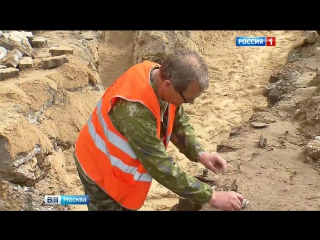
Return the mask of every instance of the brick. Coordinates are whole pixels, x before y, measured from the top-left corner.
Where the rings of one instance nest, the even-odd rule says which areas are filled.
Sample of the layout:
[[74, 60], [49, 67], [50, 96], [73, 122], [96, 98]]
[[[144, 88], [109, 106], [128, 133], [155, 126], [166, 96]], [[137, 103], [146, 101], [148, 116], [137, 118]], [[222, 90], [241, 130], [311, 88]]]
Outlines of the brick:
[[34, 38], [34, 36], [32, 35], [26, 35], [27, 40], [28, 38], [29, 44]]
[[36, 58], [47, 58], [52, 57], [51, 53], [47, 52], [40, 52], [42, 53], [37, 53], [35, 57]]
[[50, 52], [52, 56], [58, 56], [62, 55], [73, 54], [73, 50], [75, 49], [68, 47], [53, 47], [49, 49], [49, 54]]
[[21, 38], [14, 36], [9, 36], [8, 40], [10, 41], [8, 42], [16, 46], [21, 46], [21, 42], [22, 42]]
[[34, 63], [32, 58], [30, 57], [24, 57], [20, 59], [19, 64], [19, 70], [21, 71], [26, 69], [30, 69], [34, 67]]
[[11, 67], [16, 68], [22, 56], [22, 54], [19, 50], [15, 49], [11, 51], [10, 51], [6, 57], [0, 60], [0, 64], [4, 65], [8, 67]]
[[62, 56], [57, 56], [46, 58], [43, 59], [43, 65], [44, 69], [48, 69], [57, 67], [61, 66], [65, 63], [69, 62], [69, 61], [66, 55], [60, 55]]
[[31, 47], [27, 47], [23, 45], [22, 46], [15, 48], [17, 49], [21, 52], [23, 57], [30, 57], [34, 58], [37, 54], [37, 52], [30, 46]]
[[33, 37], [33, 33], [31, 32], [24, 32], [26, 37], [29, 38], [29, 37]]
[[32, 48], [31, 44], [30, 43], [27, 38], [26, 38], [22, 40], [21, 44], [27, 48]]
[[0, 39], [0, 46], [3, 47], [8, 50], [11, 51], [13, 48], [14, 47], [13, 44], [9, 43], [8, 41], [4, 39]]
[[34, 48], [40, 48], [47, 47], [47, 39], [42, 37], [36, 37], [31, 40], [30, 41], [31, 46]]
[[1, 47], [0, 48], [0, 59], [4, 58], [7, 54], [7, 50], [5, 48]]
[[19, 70], [15, 68], [7, 68], [3, 69], [0, 69], [0, 81], [1, 81], [12, 78], [19, 77]]

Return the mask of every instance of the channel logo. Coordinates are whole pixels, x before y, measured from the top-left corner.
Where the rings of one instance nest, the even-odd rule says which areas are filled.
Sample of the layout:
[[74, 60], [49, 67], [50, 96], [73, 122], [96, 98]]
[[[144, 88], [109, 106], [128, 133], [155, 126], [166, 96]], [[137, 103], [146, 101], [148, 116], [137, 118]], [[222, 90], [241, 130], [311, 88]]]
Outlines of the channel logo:
[[276, 46], [276, 38], [274, 37], [268, 37], [264, 36], [258, 37], [247, 37], [240, 36], [236, 37], [236, 46], [243, 47], [265, 47]]
[[89, 201], [89, 196], [85, 195], [60, 195], [62, 196], [56, 195], [46, 195], [44, 201], [46, 205], [85, 205], [89, 204], [90, 200]]

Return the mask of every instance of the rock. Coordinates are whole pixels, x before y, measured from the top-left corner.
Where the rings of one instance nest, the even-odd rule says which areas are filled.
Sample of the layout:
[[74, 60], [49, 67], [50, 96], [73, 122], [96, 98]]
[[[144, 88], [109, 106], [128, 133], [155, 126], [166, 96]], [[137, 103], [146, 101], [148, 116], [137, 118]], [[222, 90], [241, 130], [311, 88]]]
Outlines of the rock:
[[312, 32], [309, 32], [307, 36], [305, 38], [304, 42], [309, 43], [316, 43], [318, 39], [319, 36], [318, 35], [315, 31], [310, 31]]
[[268, 98], [267, 96], [268, 102], [271, 105], [273, 105], [275, 104], [284, 98], [283, 93], [284, 92], [279, 89], [275, 87], [276, 88], [272, 88], [272, 89], [269, 93]]
[[301, 66], [302, 66], [310, 70], [317, 71], [320, 65], [320, 63], [319, 59], [307, 58], [303, 58], [300, 60]]
[[43, 65], [44, 69], [48, 69], [57, 67], [61, 66], [65, 63], [69, 62], [69, 61], [66, 55], [60, 55], [62, 56], [58, 56], [46, 58], [43, 59]]
[[256, 128], [263, 128], [268, 126], [268, 124], [260, 122], [256, 122], [254, 121], [250, 123], [251, 127]]
[[0, 48], [0, 59], [5, 58], [3, 57], [7, 56], [7, 50], [5, 48], [1, 47]]
[[264, 97], [268, 97], [271, 91], [275, 86], [274, 84], [272, 84], [265, 86], [265, 87], [262, 92], [262, 94]]
[[10, 67], [16, 68], [22, 56], [22, 54], [19, 50], [15, 49], [11, 51], [10, 51], [6, 57], [0, 60], [0, 63], [5, 66]]
[[4, 65], [0, 65], [0, 69], [3, 69], [8, 67]]
[[[34, 38], [34, 36], [32, 35], [26, 35], [27, 40], [28, 38], [29, 44]], [[31, 34], [32, 34], [32, 33], [31, 32]]]
[[83, 33], [82, 34], [85, 40], [89, 41], [94, 40], [94, 38], [92, 34], [87, 32]]
[[47, 47], [47, 39], [43, 37], [36, 37], [31, 40], [30, 41], [31, 46], [34, 48], [40, 48]]
[[33, 59], [30, 57], [24, 57], [20, 59], [19, 64], [19, 70], [21, 71], [26, 69], [30, 69], [33, 68]]
[[265, 148], [267, 145], [267, 140], [262, 134], [259, 139], [258, 146], [259, 147], [261, 148]]
[[33, 37], [33, 33], [31, 32], [24, 32], [26, 37], [26, 38]]
[[10, 41], [8, 42], [16, 46], [21, 46], [22, 39], [18, 37], [14, 36], [9, 36], [8, 40]]
[[223, 141], [219, 144], [217, 146], [217, 152], [222, 153], [230, 152], [238, 150], [243, 148], [245, 146], [237, 139], [230, 138], [232, 139], [227, 139]]
[[232, 127], [230, 131], [229, 136], [230, 137], [238, 135], [241, 128], [239, 127]]
[[23, 56], [25, 57], [29, 57], [36, 58], [34, 57], [38, 54], [37, 53], [33, 48], [29, 47], [25, 47], [23, 52]]
[[88, 76], [90, 85], [95, 86], [100, 82], [99, 78], [94, 75], [92, 71], [87, 71]]
[[10, 43], [6, 40], [4, 39], [0, 39], [0, 47], [2, 47], [6, 49], [7, 50], [11, 51], [13, 49], [14, 45]]
[[297, 77], [297, 78], [294, 83], [294, 86], [298, 88], [303, 88], [308, 86], [311, 81], [315, 78], [317, 74], [313, 72], [306, 72], [301, 75], [302, 76]]
[[291, 100], [296, 104], [297, 103], [299, 103], [305, 100], [311, 96], [316, 92], [317, 88], [317, 87], [314, 86], [314, 87], [299, 88], [294, 91], [293, 96]]
[[75, 49], [68, 47], [55, 47], [50, 49], [49, 48], [49, 53], [51, 53], [51, 56], [58, 56], [62, 55], [73, 54], [73, 50]]
[[52, 56], [51, 53], [47, 52], [40, 52], [42, 53], [37, 53], [35, 56], [35, 58], [48, 58]]
[[44, 199], [42, 195], [36, 194], [30, 191], [30, 189], [27, 191], [23, 190], [28, 187], [22, 188], [18, 185], [16, 185], [7, 181], [0, 180], [0, 191], [5, 197], [0, 198], [0, 211], [33, 211], [46, 210], [45, 208], [41, 206], [43, 202], [43, 198]]
[[307, 156], [315, 160], [316, 160], [320, 159], [320, 141], [318, 140], [313, 140], [311, 141], [307, 144], [306, 149]]
[[0, 69], [0, 81], [2, 81], [10, 78], [14, 78], [19, 76], [19, 71], [18, 69], [9, 67], [10, 68]]
[[319, 86], [320, 84], [320, 75], [318, 72], [316, 75], [312, 80], [308, 82], [308, 86]]
[[148, 60], [153, 61], [157, 63], [161, 63], [165, 55], [170, 52], [174, 49], [179, 48], [186, 48], [196, 50], [198, 50], [198, 46], [185, 34], [181, 31], [182, 32], [174, 31], [136, 31], [133, 42], [134, 42], [134, 54], [133, 59], [134, 63], [138, 63], [144, 60]]
[[279, 79], [279, 77], [275, 76], [270, 76], [269, 81], [269, 83], [274, 83], [278, 81]]

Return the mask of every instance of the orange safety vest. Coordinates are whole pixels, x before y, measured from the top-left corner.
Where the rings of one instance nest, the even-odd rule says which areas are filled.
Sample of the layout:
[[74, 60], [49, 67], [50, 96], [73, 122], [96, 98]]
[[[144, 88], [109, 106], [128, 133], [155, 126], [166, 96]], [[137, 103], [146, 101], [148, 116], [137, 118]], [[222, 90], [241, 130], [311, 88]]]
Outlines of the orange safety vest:
[[[108, 115], [111, 108], [117, 98], [122, 98], [134, 102], [139, 102], [148, 108], [155, 116], [157, 123], [157, 136], [161, 140], [160, 131], [161, 125], [160, 108], [158, 100], [149, 80], [150, 72], [157, 64], [149, 61], [145, 61], [131, 67], [110, 86], [99, 101], [88, 121], [81, 131], [75, 146], [75, 153], [86, 175], [90, 178], [111, 197], [122, 206], [129, 209], [136, 210], [140, 208], [144, 202], [146, 198], [152, 182], [152, 178], [137, 158], [130, 146], [127, 139], [114, 127]], [[172, 131], [176, 107], [169, 103], [166, 113], [168, 117], [166, 133], [165, 137], [163, 141], [165, 148], [167, 148]]]

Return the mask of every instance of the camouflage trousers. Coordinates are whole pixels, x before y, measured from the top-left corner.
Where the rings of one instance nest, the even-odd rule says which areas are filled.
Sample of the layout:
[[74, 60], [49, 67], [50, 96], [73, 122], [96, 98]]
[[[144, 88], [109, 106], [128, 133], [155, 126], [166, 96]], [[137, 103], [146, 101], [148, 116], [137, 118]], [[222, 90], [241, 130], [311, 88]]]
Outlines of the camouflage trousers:
[[76, 156], [74, 154], [75, 164], [76, 166], [78, 171], [79, 177], [81, 181], [84, 188], [85, 195], [88, 195], [90, 200], [89, 204], [87, 205], [88, 209], [88, 211], [136, 211], [134, 210], [127, 209], [123, 207], [113, 199], [94, 182], [84, 173]]

